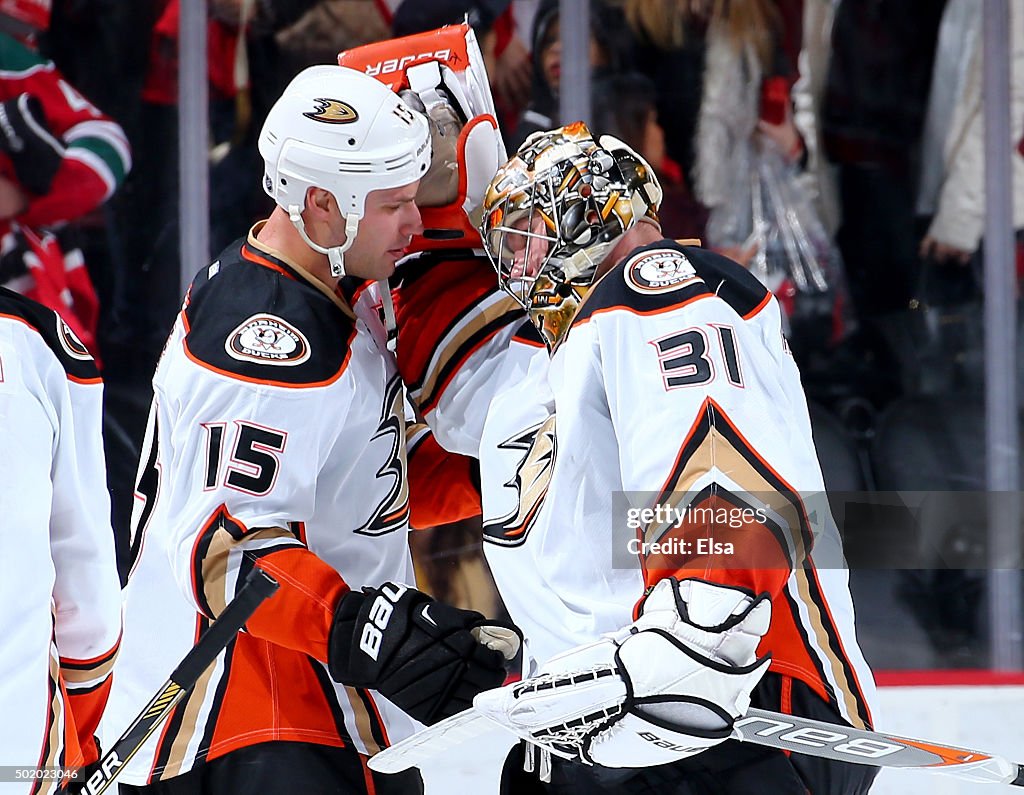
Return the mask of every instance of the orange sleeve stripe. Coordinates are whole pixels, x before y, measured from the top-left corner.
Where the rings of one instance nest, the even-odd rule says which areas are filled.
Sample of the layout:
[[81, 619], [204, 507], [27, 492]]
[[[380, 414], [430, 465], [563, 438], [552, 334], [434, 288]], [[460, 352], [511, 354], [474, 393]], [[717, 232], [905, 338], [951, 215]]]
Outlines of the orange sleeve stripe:
[[436, 386], [432, 394], [423, 398], [422, 403], [419, 407], [422, 412], [426, 413], [437, 407], [445, 391], [453, 380], [459, 374], [462, 364], [472, 356], [477, 351], [485, 345], [493, 335], [489, 335], [478, 340], [473, 346], [469, 348], [461, 358], [457, 367], [452, 367], [450, 371], [440, 384]]
[[248, 260], [268, 268], [289, 278], [294, 279], [294, 277], [283, 268], [270, 260], [255, 253], [250, 249], [248, 245], [243, 245], [240, 252], [242, 257]]
[[480, 493], [473, 481], [474, 458], [446, 452], [432, 435], [428, 435], [410, 454], [408, 464], [411, 517], [411, 525], [416, 529], [429, 528], [480, 515], [482, 510]]
[[112, 677], [108, 676], [101, 685], [88, 692], [77, 694], [72, 690], [66, 690], [68, 707], [73, 716], [77, 734], [84, 758], [84, 763], [89, 764], [97, 759], [99, 755], [94, 738], [107, 703], [112, 684]]
[[[822, 598], [818, 604], [819, 608], [824, 612], [831, 627], [837, 627], [838, 625], [833, 616], [827, 600]], [[847, 667], [858, 695], [864, 694], [864, 689], [858, 677], [856, 668], [852, 664]], [[842, 641], [842, 635], [838, 632], [834, 632], [834, 640], [838, 647], [838, 651], [844, 661], [851, 660]], [[812, 564], [807, 570], [808, 577], [813, 578], [820, 593], [824, 591], [818, 581], [817, 568], [813, 564], [813, 556], [809, 553], [808, 558]], [[873, 725], [874, 720], [866, 699], [861, 696], [860, 700], [863, 706], [868, 724]]]
[[339, 573], [309, 550], [298, 546], [275, 551], [263, 556], [256, 562], [256, 566], [273, 576], [280, 584], [278, 591], [257, 609], [246, 625], [250, 634], [268, 641], [309, 655], [323, 662], [327, 661], [328, 640], [336, 608], [341, 599], [350, 589]]
[[[736, 529], [716, 527], [714, 540], [721, 543], [733, 543], [733, 554], [718, 556], [697, 553], [693, 528], [682, 526], [670, 534], [681, 538], [685, 536], [694, 550], [694, 555], [684, 562], [661, 555], [639, 556], [645, 584], [648, 588], [664, 577], [673, 576], [679, 579], [698, 577], [730, 585], [742, 586], [759, 593], [767, 591], [774, 597], [781, 592], [791, 572], [786, 550], [779, 546], [779, 542], [767, 527], [757, 534], [757, 542], [751, 543], [750, 528], [764, 527], [755, 522], [745, 523], [746, 533]], [[708, 397], [696, 417], [680, 447], [680, 451], [672, 467], [672, 473], [678, 471], [683, 463], [682, 458], [691, 440], [705, 421], [706, 410], [711, 406], [741, 441], [751, 455], [792, 494], [798, 493], [758, 452], [716, 401]], [[675, 476], [671, 475], [661, 488], [662, 493], [671, 487]], [[805, 526], [808, 524], [804, 507], [801, 502], [799, 507]], [[802, 538], [795, 538], [793, 543], [802, 542], [807, 542]]]
[[372, 773], [368, 767], [366, 757], [360, 755], [359, 759], [363, 774], [367, 795], [376, 795], [376, 789]]

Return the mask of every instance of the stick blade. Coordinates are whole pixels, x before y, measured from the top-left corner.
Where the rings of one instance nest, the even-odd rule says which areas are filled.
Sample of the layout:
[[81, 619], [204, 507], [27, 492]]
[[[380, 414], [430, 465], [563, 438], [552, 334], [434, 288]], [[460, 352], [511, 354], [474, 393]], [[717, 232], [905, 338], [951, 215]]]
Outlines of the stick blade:
[[915, 769], [947, 774], [978, 783], [995, 783], [1024, 785], [1024, 781], [1018, 784], [1020, 766], [999, 756], [962, 748], [819, 721], [798, 716], [776, 713], [752, 708], [734, 724], [733, 738], [777, 749], [848, 762], [891, 768]]
[[507, 739], [510, 748], [515, 738], [503, 731], [492, 732], [493, 723], [475, 709], [471, 708], [443, 720], [393, 745], [372, 757], [368, 762], [370, 769], [383, 773], [394, 773], [418, 766], [435, 759], [438, 755], [472, 740], [483, 740], [483, 734], [497, 734], [502, 741]]

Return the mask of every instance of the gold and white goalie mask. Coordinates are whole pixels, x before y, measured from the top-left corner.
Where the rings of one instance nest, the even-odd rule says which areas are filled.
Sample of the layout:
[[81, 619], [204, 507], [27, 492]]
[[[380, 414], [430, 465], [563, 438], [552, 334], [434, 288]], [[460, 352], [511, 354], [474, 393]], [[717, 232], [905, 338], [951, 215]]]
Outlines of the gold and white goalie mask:
[[526, 140], [512, 159], [498, 170], [485, 193], [481, 234], [488, 256], [497, 271], [501, 287], [516, 299], [526, 310], [551, 349], [565, 333], [579, 305], [593, 281], [598, 267], [622, 234], [645, 216], [655, 220], [663, 193], [653, 170], [640, 155], [615, 137], [602, 136], [597, 142], [582, 121], [552, 131], [536, 133]]

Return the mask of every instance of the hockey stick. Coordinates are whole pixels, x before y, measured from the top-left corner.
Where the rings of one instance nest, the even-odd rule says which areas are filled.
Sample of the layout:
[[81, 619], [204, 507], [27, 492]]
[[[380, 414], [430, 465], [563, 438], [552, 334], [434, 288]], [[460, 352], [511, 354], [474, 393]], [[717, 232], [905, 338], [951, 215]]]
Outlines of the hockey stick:
[[246, 578], [242, 588], [217, 619], [208, 628], [171, 674], [167, 681], [108, 752], [98, 763], [98, 767], [83, 784], [80, 791], [82, 795], [100, 795], [111, 785], [123, 766], [131, 760], [148, 738], [222, 651], [235, 637], [260, 604], [277, 590], [279, 584], [270, 575], [255, 567]]
[[[751, 708], [735, 725], [732, 739], [845, 762], [895, 768], [916, 769], [949, 774], [980, 783], [1001, 783], [1024, 787], [1024, 767], [995, 755], [823, 722], [807, 718]], [[369, 768], [382, 773], [398, 772], [434, 759], [444, 751], [467, 742], [496, 726], [506, 729], [506, 738], [511, 739], [512, 729], [493, 721], [474, 707], [444, 720], [386, 749], [369, 760]]]

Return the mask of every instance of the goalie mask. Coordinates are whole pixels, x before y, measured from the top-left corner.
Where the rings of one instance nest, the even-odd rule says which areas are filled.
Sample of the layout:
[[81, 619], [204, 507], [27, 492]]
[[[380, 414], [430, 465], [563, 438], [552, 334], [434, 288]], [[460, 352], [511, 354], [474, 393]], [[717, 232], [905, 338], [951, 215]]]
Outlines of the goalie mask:
[[500, 286], [525, 308], [551, 349], [560, 340], [594, 278], [599, 265], [622, 235], [643, 217], [655, 218], [663, 194], [654, 172], [642, 157], [620, 140], [604, 135], [596, 143], [584, 122], [577, 122], [553, 131], [531, 135], [511, 160], [496, 173], [486, 193], [481, 233], [486, 252], [498, 273]]
[[443, 248], [479, 247], [480, 209], [489, 180], [507, 157], [500, 134], [483, 58], [472, 29], [465, 23], [404, 37], [364, 45], [338, 54], [338, 64], [362, 71], [385, 84], [410, 106], [429, 118], [433, 155], [431, 166], [421, 182], [416, 200], [424, 227], [423, 237], [414, 238], [411, 250], [420, 251]]
[[[270, 111], [259, 138], [259, 151], [265, 162], [264, 189], [287, 214], [308, 246], [328, 257], [333, 277], [344, 275], [344, 252], [354, 243], [369, 192], [401, 187], [420, 180], [426, 173], [431, 159], [430, 137], [426, 118], [408, 108], [388, 87], [356, 70], [323, 64], [302, 70], [292, 81]], [[302, 217], [307, 191], [316, 186], [333, 194], [345, 219], [346, 240], [342, 245], [325, 248], [313, 242], [306, 233]]]

